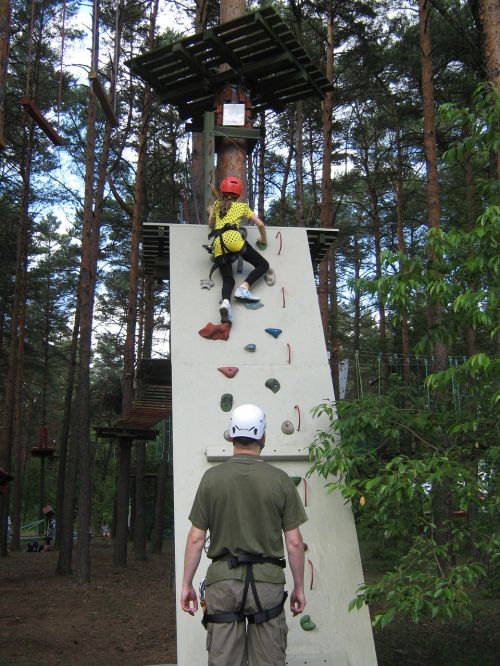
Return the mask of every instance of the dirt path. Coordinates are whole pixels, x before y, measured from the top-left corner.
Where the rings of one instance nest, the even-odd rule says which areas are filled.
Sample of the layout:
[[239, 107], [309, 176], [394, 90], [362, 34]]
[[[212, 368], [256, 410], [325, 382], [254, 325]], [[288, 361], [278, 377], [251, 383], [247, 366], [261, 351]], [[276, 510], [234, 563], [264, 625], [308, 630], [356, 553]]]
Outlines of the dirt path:
[[2, 605], [0, 611], [0, 666], [112, 666], [116, 665], [131, 666], [176, 662], [175, 605], [171, 563], [172, 544], [167, 544], [162, 555], [150, 555], [147, 562], [134, 562], [133, 553], [129, 553], [129, 567], [125, 570], [112, 569], [112, 545], [95, 540], [92, 547], [92, 581], [90, 586], [79, 586], [72, 577], [60, 577], [55, 575], [57, 552], [28, 553], [23, 551], [0, 559], [0, 573]]

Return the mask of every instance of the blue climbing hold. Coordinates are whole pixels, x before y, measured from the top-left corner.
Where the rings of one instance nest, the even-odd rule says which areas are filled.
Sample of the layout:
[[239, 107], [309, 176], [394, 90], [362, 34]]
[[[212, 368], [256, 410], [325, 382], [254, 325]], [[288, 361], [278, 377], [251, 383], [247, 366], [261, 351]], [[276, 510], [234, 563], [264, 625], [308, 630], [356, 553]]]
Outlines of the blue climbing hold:
[[259, 301], [260, 302], [244, 302], [244, 304], [247, 309], [256, 310], [265, 306]]
[[266, 332], [273, 336], [274, 338], [278, 338], [281, 333], [282, 333], [282, 329], [274, 328], [266, 328], [265, 331]]
[[255, 352], [256, 350], [256, 344], [254, 343], [250, 343], [246, 345], [245, 344], [244, 349], [250, 352]]

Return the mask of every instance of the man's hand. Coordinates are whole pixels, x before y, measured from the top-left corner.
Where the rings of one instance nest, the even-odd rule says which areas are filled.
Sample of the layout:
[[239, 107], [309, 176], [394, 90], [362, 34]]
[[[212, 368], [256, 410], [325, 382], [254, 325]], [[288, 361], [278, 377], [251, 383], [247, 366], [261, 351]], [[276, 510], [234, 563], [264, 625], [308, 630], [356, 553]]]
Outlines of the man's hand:
[[193, 616], [198, 609], [198, 601], [196, 593], [192, 585], [188, 586], [187, 585], [182, 587], [181, 598], [181, 609], [186, 612]]
[[290, 607], [293, 617], [303, 612], [306, 604], [303, 590], [295, 590], [295, 589], [291, 592], [290, 599]]

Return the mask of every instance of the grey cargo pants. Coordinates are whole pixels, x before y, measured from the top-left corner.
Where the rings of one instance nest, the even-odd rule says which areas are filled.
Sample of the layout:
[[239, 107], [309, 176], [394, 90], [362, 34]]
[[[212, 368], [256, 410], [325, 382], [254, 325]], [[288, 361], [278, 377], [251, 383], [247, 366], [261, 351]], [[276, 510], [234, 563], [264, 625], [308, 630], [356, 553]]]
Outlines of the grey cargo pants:
[[[206, 644], [208, 652], [208, 666], [285, 666], [288, 627], [287, 627], [284, 609], [279, 616], [260, 624], [250, 624], [245, 621], [228, 623], [208, 623]], [[212, 614], [238, 611], [242, 600], [244, 582], [237, 580], [223, 580], [207, 586], [205, 593], [208, 614]], [[269, 609], [279, 604], [283, 596], [284, 585], [256, 581], [257, 591], [262, 608]], [[257, 612], [257, 607], [250, 587], [243, 612], [247, 614]]]

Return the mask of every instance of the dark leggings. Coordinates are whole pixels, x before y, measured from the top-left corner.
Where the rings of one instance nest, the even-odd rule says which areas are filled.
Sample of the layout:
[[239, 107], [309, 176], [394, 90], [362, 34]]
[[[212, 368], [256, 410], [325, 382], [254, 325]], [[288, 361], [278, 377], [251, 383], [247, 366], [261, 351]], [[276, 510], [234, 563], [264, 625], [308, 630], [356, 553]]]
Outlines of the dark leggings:
[[[258, 279], [264, 275], [269, 268], [269, 263], [251, 246], [246, 241], [241, 254], [245, 261], [251, 264], [254, 268], [245, 280], [250, 286], [255, 283]], [[216, 261], [221, 273], [222, 279], [222, 299], [230, 300], [235, 284], [233, 272], [233, 262], [231, 262], [229, 256], [225, 255], [225, 261], [222, 254]]]

